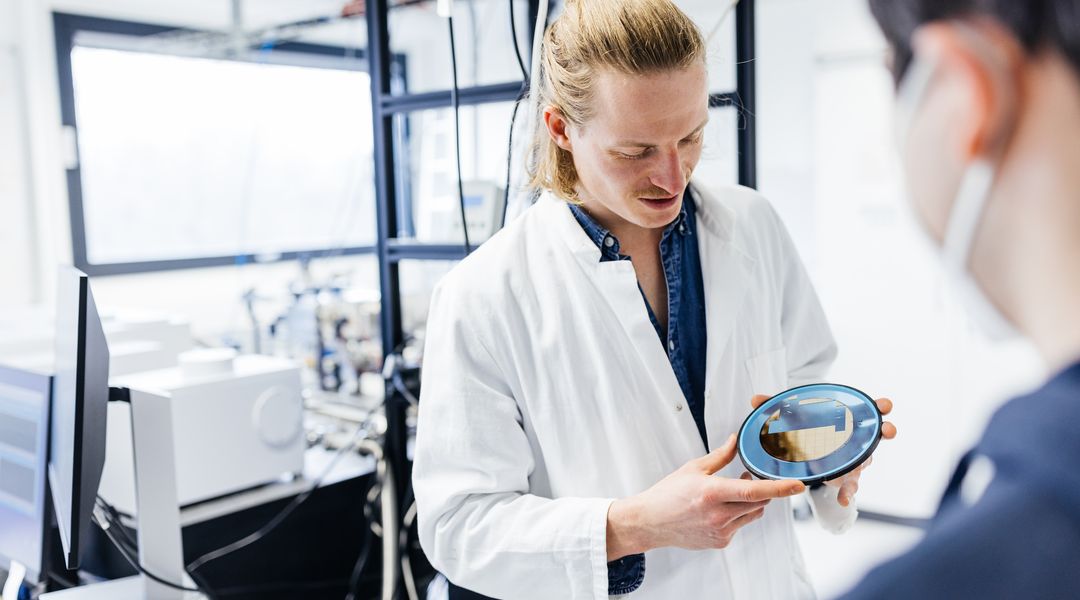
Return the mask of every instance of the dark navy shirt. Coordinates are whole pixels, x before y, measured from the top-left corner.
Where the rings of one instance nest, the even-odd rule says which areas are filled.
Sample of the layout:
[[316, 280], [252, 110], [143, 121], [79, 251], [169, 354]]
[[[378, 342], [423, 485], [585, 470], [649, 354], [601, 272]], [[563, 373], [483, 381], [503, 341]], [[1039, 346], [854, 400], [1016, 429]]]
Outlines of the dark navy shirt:
[[[1076, 572], [1080, 562], [1080, 444], [1077, 415], [1080, 410], [1080, 363], [1059, 374], [1035, 393], [1011, 401], [995, 413], [977, 446], [961, 462], [924, 539], [910, 552], [872, 571], [845, 599], [951, 599], [1080, 598], [1080, 579]], [[983, 464], [982, 474], [994, 473], [988, 486], [967, 485], [966, 476], [975, 469], [975, 460]], [[964, 418], [961, 414], [944, 417]]]
[[[706, 449], [708, 442], [704, 419], [704, 395], [707, 339], [704, 288], [697, 236], [695, 207], [688, 188], [684, 195], [681, 212], [677, 218], [664, 229], [659, 248], [667, 287], [668, 303], [668, 331], [662, 329], [647, 299], [642, 291], [648, 315], [667, 353], [671, 365]], [[624, 594], [636, 590], [644, 580], [645, 562], [643, 553], [622, 558], [609, 564], [609, 594]], [[570, 209], [583, 229], [601, 250], [601, 261], [628, 260], [632, 257], [621, 254], [619, 241], [578, 206], [570, 204]]]

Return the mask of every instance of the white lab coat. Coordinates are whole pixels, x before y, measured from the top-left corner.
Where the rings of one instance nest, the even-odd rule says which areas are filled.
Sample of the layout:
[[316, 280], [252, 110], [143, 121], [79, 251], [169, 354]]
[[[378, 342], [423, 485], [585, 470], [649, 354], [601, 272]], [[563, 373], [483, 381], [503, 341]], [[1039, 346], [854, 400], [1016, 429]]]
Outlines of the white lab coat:
[[[434, 290], [429, 316], [413, 474], [421, 543], [432, 564], [456, 584], [491, 597], [519, 599], [607, 598], [606, 517], [611, 500], [639, 493], [706, 451], [663, 347], [652, 326], [630, 261], [600, 262], [600, 252], [560, 199], [548, 194], [449, 273]], [[836, 354], [835, 344], [812, 285], [779, 218], [768, 203], [753, 190], [727, 187], [715, 194], [692, 183], [698, 208], [697, 229], [707, 306], [707, 359], [705, 420], [710, 443], [720, 444], [743, 423], [753, 393], [775, 393], [793, 385], [820, 381]], [[726, 550], [696, 551], [668, 548], [647, 552], [644, 584], [629, 596], [659, 600], [717, 598], [788, 600], [813, 596], [793, 530], [790, 501], [772, 501], [761, 519], [741, 529]], [[833, 530], [845, 527], [855, 514], [836, 505], [834, 490], [829, 511], [815, 511]], [[745, 470], [737, 458], [718, 475], [736, 478]]]

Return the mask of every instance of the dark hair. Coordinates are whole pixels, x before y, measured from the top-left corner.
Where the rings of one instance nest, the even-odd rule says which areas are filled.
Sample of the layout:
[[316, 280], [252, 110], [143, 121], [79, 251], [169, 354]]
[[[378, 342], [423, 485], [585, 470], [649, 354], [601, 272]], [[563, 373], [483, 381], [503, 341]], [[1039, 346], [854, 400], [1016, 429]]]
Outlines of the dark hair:
[[1056, 50], [1069, 60], [1075, 72], [1080, 76], [1080, 0], [869, 0], [871, 10], [894, 52], [893, 73], [898, 82], [912, 60], [911, 36], [918, 27], [930, 22], [963, 17], [985, 16], [993, 18], [1012, 33], [1030, 54], [1045, 49]]

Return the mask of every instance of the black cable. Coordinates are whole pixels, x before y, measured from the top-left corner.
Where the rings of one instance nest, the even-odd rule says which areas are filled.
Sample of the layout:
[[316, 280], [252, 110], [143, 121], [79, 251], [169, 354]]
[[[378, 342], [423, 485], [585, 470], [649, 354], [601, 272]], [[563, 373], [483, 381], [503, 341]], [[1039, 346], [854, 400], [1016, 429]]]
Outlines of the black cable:
[[519, 44], [516, 29], [516, 24], [514, 10], [514, 0], [509, 0], [510, 27], [513, 40], [513, 46], [515, 51], [515, 55], [524, 81], [528, 81], [529, 75], [524, 63]]
[[509, 204], [513, 150], [514, 129], [520, 105], [522, 101], [528, 93], [528, 85], [527, 81], [523, 81], [522, 86], [515, 101], [509, 128], [506, 169], [506, 175], [504, 189], [503, 209], [502, 211], [500, 228], [506, 224], [507, 215]]
[[218, 592], [212, 589], [206, 578], [202, 573], [196, 572], [189, 572], [188, 575], [199, 587], [203, 588], [203, 594], [207, 596], [208, 600], [218, 600], [219, 596]]
[[516, 22], [514, 14], [514, 0], [509, 0], [510, 25], [513, 47], [523, 78], [521, 88], [515, 101], [509, 127], [506, 170], [503, 205], [500, 228], [505, 225], [508, 211], [511, 180], [514, 129], [520, 105], [529, 92], [530, 76], [524, 64], [516, 29]]
[[198, 587], [193, 588], [181, 585], [167, 580], [153, 573], [140, 564], [137, 558], [130, 555], [129, 551], [121, 541], [119, 541], [112, 530], [114, 526], [110, 523], [103, 524], [99, 522], [98, 525], [117, 548], [128, 563], [140, 573], [145, 576], [161, 584], [174, 589], [187, 592], [203, 592], [204, 590]]
[[418, 398], [409, 390], [401, 375], [400, 370], [395, 369], [391, 379], [394, 388], [412, 405], [417, 406], [419, 402]]
[[[358, 597], [360, 584], [363, 580], [361, 575], [369, 557], [375, 533], [372, 527], [375, 520], [374, 510], [380, 509], [379, 518], [382, 517], [381, 508], [374, 504], [380, 499], [384, 482], [378, 478], [378, 468], [376, 468], [375, 477], [364, 495], [363, 513], [365, 520], [365, 533], [364, 542], [350, 578], [350, 588], [346, 600], [354, 600]], [[386, 468], [389, 469], [389, 463]]]
[[409, 521], [409, 513], [415, 509], [415, 503], [411, 504], [403, 504], [403, 506], [409, 506], [403, 514], [402, 528], [399, 533], [398, 546], [401, 563], [402, 576], [405, 580], [407, 587], [411, 578], [413, 589], [417, 588], [415, 574], [411, 566], [411, 558], [409, 546], [409, 540], [413, 523], [415, 522], [415, 514], [413, 512], [412, 521]]
[[65, 589], [77, 587], [81, 584], [78, 582], [73, 582], [62, 577], [54, 573], [50, 572], [46, 574], [47, 579], [51, 580], [64, 586], [65, 586]]
[[[206, 585], [201, 582], [196, 582], [197, 589], [193, 590], [166, 580], [147, 571], [138, 561], [138, 548], [137, 543], [130, 535], [122, 523], [119, 511], [99, 494], [96, 498], [97, 504], [103, 511], [108, 527], [102, 527], [103, 530], [127, 561], [139, 572], [164, 585], [185, 591], [199, 591], [212, 598]], [[113, 537], [113, 533], [118, 537]]]
[[255, 532], [230, 544], [204, 554], [187, 565], [188, 573], [192, 574], [206, 564], [245, 547], [258, 541], [278, 526], [299, 506], [309, 498], [320, 486], [346, 452], [354, 448], [361, 432], [365, 431], [364, 427], [360, 426], [350, 443], [343, 445], [334, 456], [324, 470], [308, 489], [297, 496], [266, 524]]
[[370, 524], [365, 522], [364, 527], [364, 536], [361, 548], [349, 579], [349, 594], [348, 598], [355, 598], [359, 592], [359, 586], [363, 579], [361, 576], [369, 558], [374, 534], [371, 529]]
[[459, 87], [457, 73], [456, 45], [454, 35], [453, 16], [449, 15], [448, 21], [452, 74], [452, 81], [451, 98], [454, 114], [455, 144], [456, 158], [457, 184], [464, 239], [464, 247], [466, 256], [470, 254], [472, 250], [469, 238], [462, 179], [461, 160]]
[[122, 523], [121, 516], [118, 510], [101, 496], [97, 495], [96, 501], [106, 513], [110, 524], [117, 528], [118, 533], [122, 537], [122, 541], [126, 542], [128, 548], [133, 554], [137, 555], [138, 544], [136, 540], [128, 533], [127, 529]]

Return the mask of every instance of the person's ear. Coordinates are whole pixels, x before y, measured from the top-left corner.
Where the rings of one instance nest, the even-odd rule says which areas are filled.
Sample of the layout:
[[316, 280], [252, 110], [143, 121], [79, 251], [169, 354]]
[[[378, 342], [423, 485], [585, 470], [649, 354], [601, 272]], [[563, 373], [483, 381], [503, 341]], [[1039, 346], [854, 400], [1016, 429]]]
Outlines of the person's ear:
[[984, 19], [935, 23], [922, 27], [912, 41], [915, 52], [932, 60], [938, 65], [937, 78], [939, 91], [935, 104], [949, 115], [955, 137], [950, 136], [961, 161], [967, 163], [982, 157], [991, 157], [1001, 153], [1015, 129], [1018, 113], [1021, 68], [1025, 54], [1014, 37], [996, 23]]
[[552, 106], [549, 106], [544, 109], [543, 115], [545, 124], [549, 134], [557, 146], [566, 151], [572, 152], [572, 143], [569, 134], [569, 123], [559, 110]]

